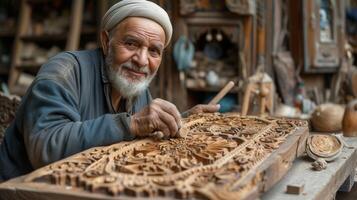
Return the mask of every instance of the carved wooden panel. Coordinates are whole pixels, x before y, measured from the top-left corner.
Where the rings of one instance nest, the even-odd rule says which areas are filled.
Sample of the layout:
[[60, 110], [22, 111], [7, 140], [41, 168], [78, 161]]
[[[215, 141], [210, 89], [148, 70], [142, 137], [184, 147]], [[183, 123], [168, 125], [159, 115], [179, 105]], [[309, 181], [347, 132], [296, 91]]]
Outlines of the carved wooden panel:
[[0, 185], [0, 194], [11, 199], [32, 191], [38, 197], [76, 199], [80, 197], [84, 199], [100, 198], [105, 199], [136, 198], [152, 198], [175, 199], [187, 198], [208, 199], [238, 199], [255, 198], [262, 192], [268, 189], [286, 173], [295, 157], [302, 153], [307, 135], [307, 122], [276, 119], [266, 119], [254, 117], [241, 117], [237, 114], [200, 114], [184, 119], [184, 128], [188, 131], [186, 138], [175, 138], [167, 140], [149, 139], [142, 139], [129, 142], [123, 142], [109, 146], [93, 148], [42, 168], [24, 177], [12, 180]]
[[303, 0], [303, 9], [304, 47], [304, 63], [306, 72], [333, 72], [337, 70], [341, 62], [339, 61], [342, 60], [345, 41], [344, 36], [345, 32], [344, 31], [344, 1], [332, 0], [323, 0], [313, 1]]

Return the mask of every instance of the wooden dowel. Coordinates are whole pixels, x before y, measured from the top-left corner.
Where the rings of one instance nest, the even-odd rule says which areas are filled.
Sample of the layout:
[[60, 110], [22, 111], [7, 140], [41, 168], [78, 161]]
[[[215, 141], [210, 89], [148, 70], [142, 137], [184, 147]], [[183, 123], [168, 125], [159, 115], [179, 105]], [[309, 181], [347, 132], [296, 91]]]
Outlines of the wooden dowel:
[[209, 105], [217, 104], [230, 90], [234, 87], [234, 83], [233, 81], [229, 81], [223, 89], [207, 104], [211, 104]]

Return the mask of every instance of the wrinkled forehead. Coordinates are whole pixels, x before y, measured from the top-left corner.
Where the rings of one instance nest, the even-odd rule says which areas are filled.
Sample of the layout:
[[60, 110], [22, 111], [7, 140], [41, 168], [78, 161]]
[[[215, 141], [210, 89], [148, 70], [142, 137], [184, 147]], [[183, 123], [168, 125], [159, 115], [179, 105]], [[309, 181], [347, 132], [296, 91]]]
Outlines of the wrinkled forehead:
[[128, 17], [116, 26], [116, 31], [119, 31], [119, 34], [125, 34], [132, 33], [142, 35], [153, 38], [154, 39], [159, 40], [164, 43], [165, 43], [166, 35], [165, 37], [165, 32], [161, 25], [154, 21], [146, 18], [138, 17]]

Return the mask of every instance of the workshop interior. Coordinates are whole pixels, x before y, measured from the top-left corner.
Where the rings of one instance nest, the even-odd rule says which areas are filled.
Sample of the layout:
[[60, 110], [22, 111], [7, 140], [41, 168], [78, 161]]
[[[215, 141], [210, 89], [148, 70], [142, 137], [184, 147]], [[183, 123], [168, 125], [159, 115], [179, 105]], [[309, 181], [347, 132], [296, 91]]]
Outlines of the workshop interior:
[[[0, 199], [243, 199], [271, 200], [280, 199], [348, 200], [357, 199], [357, 40], [357, 0], [147, 0], [0, 0], [0, 153], [5, 149], [27, 155], [29, 171], [0, 181]], [[117, 57], [124, 56], [125, 52], [135, 52], [130, 61], [148, 58], [149, 71], [124, 64], [120, 66], [134, 77], [144, 73], [154, 75], [146, 90], [155, 106], [140, 110], [135, 101], [150, 98], [140, 96], [122, 103], [124, 89], [120, 90], [119, 109], [115, 109], [113, 92], [117, 87], [103, 88], [114, 79], [107, 67], [108, 63], [118, 61]], [[103, 97], [103, 104], [113, 104], [114, 111], [106, 110], [105, 116], [125, 114], [127, 121], [114, 117], [110, 123], [122, 123], [124, 139], [100, 143], [102, 137], [92, 136], [93, 143], [76, 143], [77, 138], [85, 137], [86, 130], [109, 140], [104, 125], [95, 127], [85, 121], [95, 120], [91, 110], [98, 111], [97, 105], [83, 106], [85, 102]], [[155, 110], [162, 101], [169, 102], [181, 115], [178, 124], [154, 128], [147, 133], [135, 132], [136, 137], [128, 139], [133, 133], [132, 125], [136, 115]], [[165, 37], [164, 44], [158, 47], [133, 39], [124, 47], [112, 47], [112, 38], [121, 38], [130, 33], [123, 24], [132, 18], [147, 20], [162, 28], [160, 33]], [[72, 150], [38, 165], [31, 153], [44, 156], [56, 154], [55, 146]], [[97, 56], [79, 57], [83, 52], [98, 52], [99, 69], [88, 66]], [[67, 129], [66, 135], [60, 136], [66, 128], [55, 124], [68, 122], [80, 125], [78, 135], [74, 127]], [[159, 17], [163, 12], [172, 24], [172, 34], [169, 43], [166, 21]], [[156, 13], [148, 8], [137, 8], [144, 1], [163, 9]], [[97, 81], [105, 86], [96, 93], [83, 91], [84, 85], [88, 84], [88, 91], [95, 91]], [[218, 105], [218, 109], [211, 112], [197, 105]], [[118, 28], [105, 29], [111, 20], [117, 20]], [[39, 86], [40, 81], [50, 80], [53, 75], [56, 83]], [[156, 62], [156, 55], [161, 60], [154, 73], [150, 65]], [[65, 80], [72, 71], [67, 67], [73, 63], [76, 68], [73, 76]], [[13, 170], [3, 164], [0, 168], [0, 174]], [[4, 157], [21, 166], [19, 157]], [[159, 119], [165, 124], [172, 116], [165, 115]], [[73, 113], [68, 116], [57, 116], [68, 109]], [[177, 129], [176, 137], [166, 133], [173, 128]], [[41, 141], [51, 140], [51, 149]], [[85, 74], [94, 74], [96, 79], [85, 78]], [[128, 86], [125, 91], [135, 90], [140, 87]], [[21, 143], [10, 142], [16, 136]], [[146, 125], [140, 121], [138, 130]], [[18, 150], [19, 144], [27, 151]], [[66, 143], [59, 142], [64, 136]], [[57, 103], [59, 99], [68, 103]], [[109, 57], [114, 51], [114, 59]], [[82, 85], [67, 86], [73, 83]], [[49, 66], [57, 62], [58, 66]]]

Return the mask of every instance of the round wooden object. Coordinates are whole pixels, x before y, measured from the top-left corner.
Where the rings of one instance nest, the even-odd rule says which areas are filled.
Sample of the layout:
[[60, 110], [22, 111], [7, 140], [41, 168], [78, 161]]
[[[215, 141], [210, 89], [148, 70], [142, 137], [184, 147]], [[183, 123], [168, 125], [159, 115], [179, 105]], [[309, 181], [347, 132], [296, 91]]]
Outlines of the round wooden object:
[[342, 122], [344, 111], [344, 107], [338, 104], [326, 103], [327, 104], [322, 104], [317, 107], [312, 114], [311, 119], [312, 126], [315, 131], [324, 132], [337, 132], [341, 131], [342, 127]]
[[326, 160], [327, 161], [331, 161], [337, 158], [341, 152], [343, 147], [343, 144], [339, 138], [333, 135], [321, 134], [315, 134], [309, 136], [307, 142], [306, 151], [309, 157], [310, 157], [316, 160], [320, 158], [322, 158]]
[[343, 119], [342, 123], [343, 135], [347, 137], [356, 137], [357, 135], [357, 100], [353, 100], [355, 101], [351, 101], [347, 106], [345, 110]]

